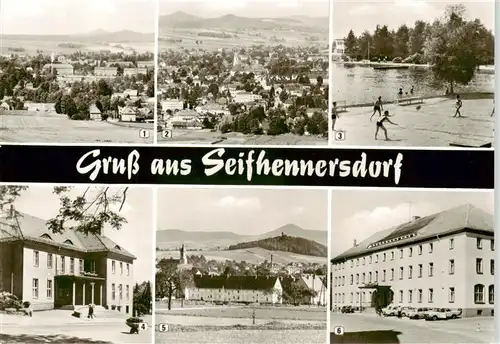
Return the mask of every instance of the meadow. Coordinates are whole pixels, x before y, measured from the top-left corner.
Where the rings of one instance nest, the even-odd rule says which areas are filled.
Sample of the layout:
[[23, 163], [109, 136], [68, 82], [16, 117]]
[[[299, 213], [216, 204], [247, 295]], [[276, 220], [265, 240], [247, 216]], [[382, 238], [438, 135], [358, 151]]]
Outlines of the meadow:
[[142, 138], [138, 135], [141, 129], [148, 129], [152, 131], [153, 127], [152, 124], [138, 123], [113, 124], [105, 121], [77, 121], [71, 120], [63, 115], [28, 115], [0, 113], [0, 140], [3, 142], [14, 142], [61, 143], [95, 143], [99, 142], [122, 143], [153, 143], [152, 135], [148, 138]]
[[[280, 264], [287, 264], [293, 262], [325, 264], [327, 263], [327, 257], [319, 257], [302, 255], [289, 252], [279, 251], [270, 251], [260, 248], [248, 248], [250, 249], [228, 250], [211, 250], [189, 251], [186, 253], [188, 256], [193, 255], [201, 256], [202, 254], [208, 260], [224, 261], [228, 260], [233, 261], [245, 261], [251, 264], [260, 264], [263, 260], [270, 259], [272, 253], [274, 263]], [[156, 255], [158, 259], [165, 258], [178, 258], [179, 253], [176, 249], [175, 251], [157, 251]]]

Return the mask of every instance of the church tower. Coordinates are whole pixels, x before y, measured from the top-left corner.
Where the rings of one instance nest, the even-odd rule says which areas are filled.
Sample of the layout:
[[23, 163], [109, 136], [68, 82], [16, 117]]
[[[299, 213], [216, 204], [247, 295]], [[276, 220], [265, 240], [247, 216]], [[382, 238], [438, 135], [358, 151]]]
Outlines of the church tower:
[[183, 244], [180, 249], [180, 264], [186, 265], [187, 263], [187, 259], [185, 253], [185, 249], [184, 244]]

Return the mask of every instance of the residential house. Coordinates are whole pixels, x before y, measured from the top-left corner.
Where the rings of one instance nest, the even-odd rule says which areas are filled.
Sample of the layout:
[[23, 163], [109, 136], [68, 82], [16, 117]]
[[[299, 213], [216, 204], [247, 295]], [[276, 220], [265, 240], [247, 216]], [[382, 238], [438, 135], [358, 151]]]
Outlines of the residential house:
[[101, 120], [102, 118], [102, 114], [100, 110], [99, 110], [95, 104], [93, 104], [89, 107], [90, 119], [93, 120]]
[[69, 309], [79, 309], [91, 303], [100, 306], [117, 310], [124, 313], [132, 314], [133, 302], [133, 263], [136, 257], [103, 234], [86, 234], [67, 229], [62, 233], [53, 233], [47, 227], [46, 220], [26, 214], [18, 212], [12, 206], [7, 210], [1, 209], [0, 224], [0, 291], [6, 291], [15, 295], [21, 300], [30, 302], [34, 310], [41, 310], [58, 308]]
[[118, 68], [116, 67], [95, 67], [94, 70], [94, 75], [96, 76], [109, 77], [113, 77], [117, 76], [118, 70]]
[[319, 305], [326, 306], [327, 302], [326, 280], [326, 276], [312, 275], [301, 275], [301, 279], [310, 290], [315, 292], [315, 295], [310, 297], [309, 304], [314, 305]]
[[119, 109], [119, 111], [120, 121], [125, 122], [136, 122], [138, 113], [136, 109], [136, 108], [130, 106], [126, 106], [124, 107]]
[[132, 76], [137, 76], [140, 74], [146, 75], [148, 71], [147, 68], [124, 68], [123, 75], [131, 77]]
[[43, 66], [43, 70], [53, 70], [57, 71], [57, 75], [62, 76], [70, 75], [74, 75], [74, 67], [70, 64], [54, 63], [50, 63], [52, 64], [47, 64]]

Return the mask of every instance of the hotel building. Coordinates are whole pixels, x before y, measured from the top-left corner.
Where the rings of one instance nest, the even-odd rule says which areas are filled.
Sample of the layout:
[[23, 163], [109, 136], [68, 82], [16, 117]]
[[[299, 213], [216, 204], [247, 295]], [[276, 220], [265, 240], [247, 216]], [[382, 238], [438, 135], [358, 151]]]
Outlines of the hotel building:
[[0, 292], [8, 292], [17, 296], [19, 300], [30, 302], [34, 310], [40, 310], [57, 308], [66, 309], [77, 309], [90, 303], [132, 315], [134, 281], [133, 276], [133, 262], [136, 258], [130, 253], [105, 236], [89, 234], [68, 230], [60, 234], [49, 231], [45, 220], [15, 211], [11, 205], [10, 211], [0, 213]]
[[421, 307], [461, 309], [464, 317], [483, 315], [493, 315], [494, 303], [494, 237], [493, 216], [471, 205], [463, 205], [443, 212], [423, 217], [414, 217], [413, 220], [395, 227], [380, 231], [360, 243], [355, 242], [352, 248], [332, 259], [332, 284], [331, 305], [338, 308], [347, 305], [364, 308], [371, 308], [371, 297], [377, 286], [389, 286], [393, 293], [393, 304], [414, 307]]

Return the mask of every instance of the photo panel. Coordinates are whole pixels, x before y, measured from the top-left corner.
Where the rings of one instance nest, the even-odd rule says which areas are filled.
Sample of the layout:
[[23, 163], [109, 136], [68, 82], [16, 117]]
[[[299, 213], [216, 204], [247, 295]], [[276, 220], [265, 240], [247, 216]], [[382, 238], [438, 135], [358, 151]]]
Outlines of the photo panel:
[[155, 324], [156, 330], [155, 343], [275, 343], [325, 343], [327, 339], [327, 280], [328, 190], [305, 190], [238, 188], [181, 188], [167, 187], [158, 189], [158, 220], [156, 236]]
[[330, 263], [331, 284], [330, 343], [487, 343], [495, 341], [494, 298], [494, 195], [494, 191], [360, 190], [332, 190], [332, 197]]
[[21, 7], [17, 0], [2, 0], [0, 16], [0, 142], [31, 143], [126, 143], [153, 144], [155, 99], [154, 70], [156, 0], [26, 0]]
[[0, 317], [2, 330], [0, 341], [6, 343], [153, 343], [152, 315], [153, 265], [153, 194], [151, 188], [89, 186], [65, 187], [46, 185], [14, 186], [0, 186], [1, 213], [0, 218]]
[[328, 18], [329, 0], [255, 0], [241, 1], [159, 0], [160, 10], [158, 48], [158, 141], [166, 144], [183, 143], [266, 145], [328, 145], [328, 39], [329, 22]]
[[472, 2], [430, 1], [355, 1], [331, 0], [333, 15], [331, 19], [332, 33], [331, 93], [332, 111], [330, 118], [331, 145], [447, 147], [460, 147], [491, 148], [494, 140], [494, 31], [495, 13], [493, 1]]

